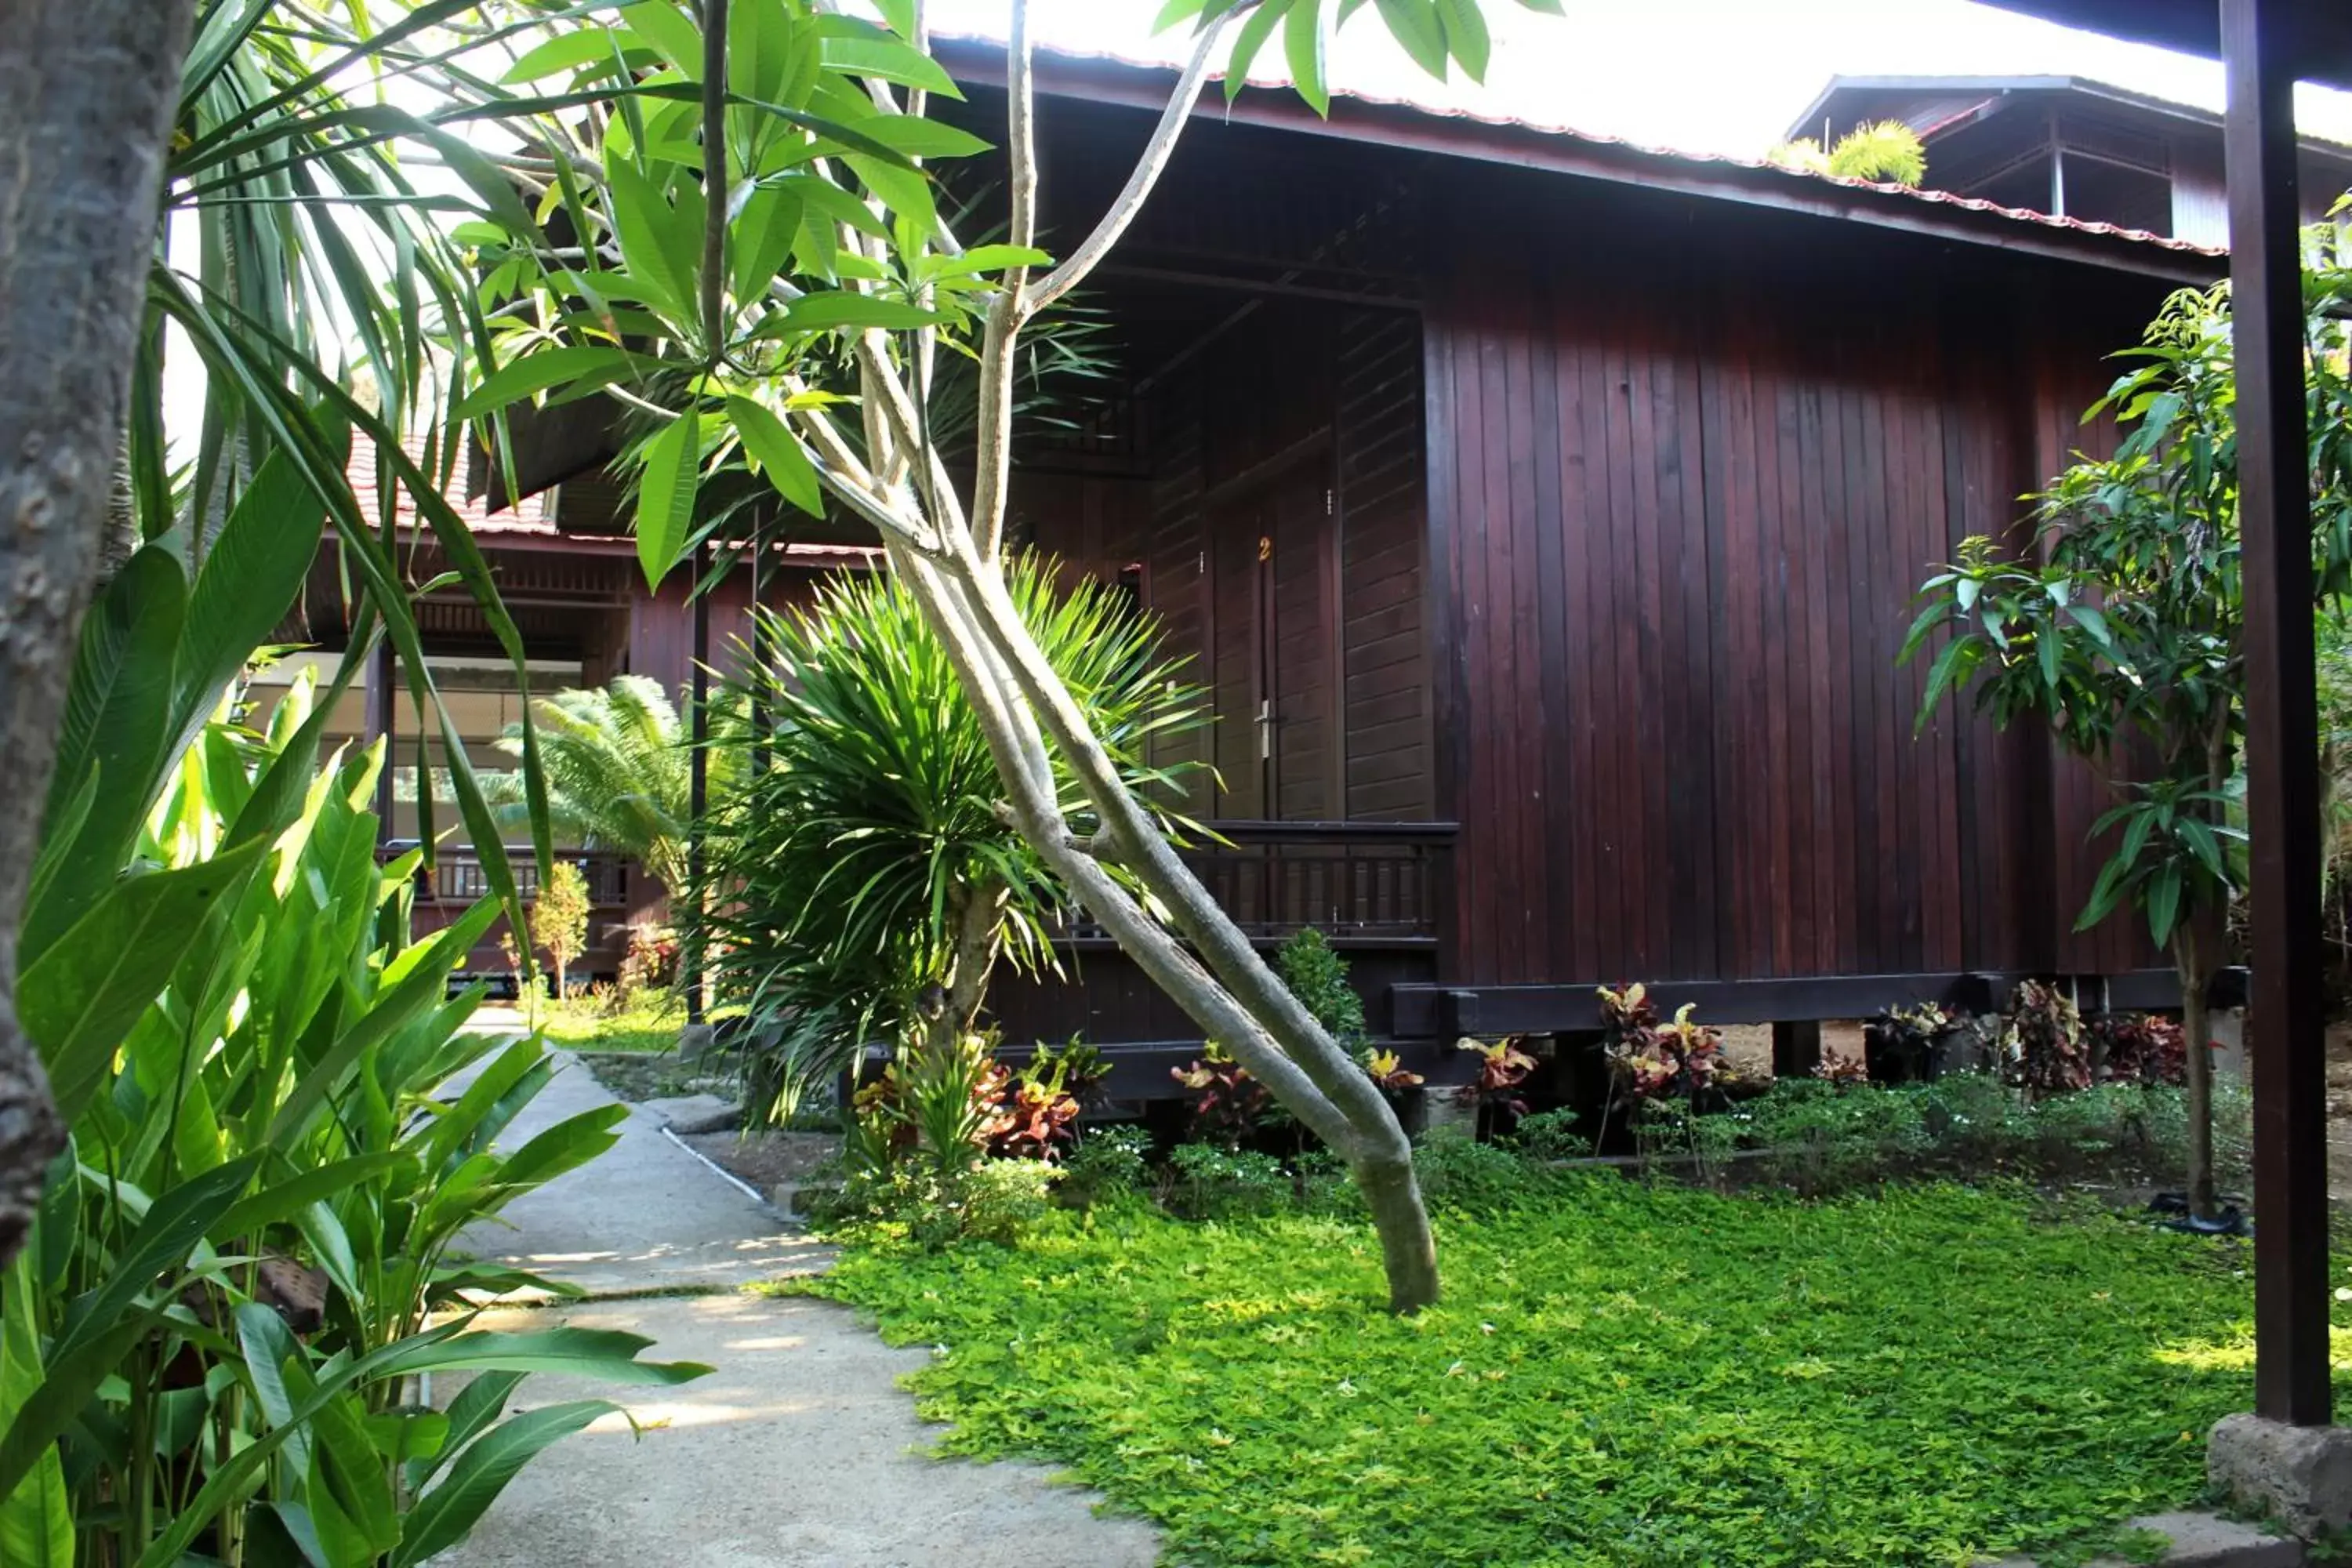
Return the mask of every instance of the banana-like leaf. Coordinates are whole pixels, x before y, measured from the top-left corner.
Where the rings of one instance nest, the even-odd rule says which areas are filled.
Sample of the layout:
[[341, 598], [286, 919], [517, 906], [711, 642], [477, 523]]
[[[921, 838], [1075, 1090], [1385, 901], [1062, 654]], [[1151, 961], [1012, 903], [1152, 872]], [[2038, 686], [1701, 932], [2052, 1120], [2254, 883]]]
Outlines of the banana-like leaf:
[[62, 1114], [71, 1122], [101, 1079], [125, 1035], [171, 978], [215, 909], [233, 900], [268, 847], [257, 840], [192, 866], [135, 877], [120, 884], [23, 973], [19, 984], [19, 1015], [41, 1055]]
[[408, 1513], [393, 1563], [394, 1568], [413, 1568], [461, 1540], [524, 1465], [550, 1445], [619, 1408], [606, 1401], [589, 1400], [544, 1406], [500, 1423], [464, 1449], [444, 1479], [423, 1495]]
[[125, 862], [156, 789], [173, 686], [173, 660], [186, 606], [186, 584], [177, 561], [161, 547], [148, 546], [131, 555], [84, 624], [68, 693], [46, 816], [51, 826], [69, 813], [70, 804], [94, 773], [100, 781], [71, 844], [55, 844], [56, 868], [45, 875], [44, 899], [26, 912], [19, 949], [19, 964], [31, 965], [100, 898]]

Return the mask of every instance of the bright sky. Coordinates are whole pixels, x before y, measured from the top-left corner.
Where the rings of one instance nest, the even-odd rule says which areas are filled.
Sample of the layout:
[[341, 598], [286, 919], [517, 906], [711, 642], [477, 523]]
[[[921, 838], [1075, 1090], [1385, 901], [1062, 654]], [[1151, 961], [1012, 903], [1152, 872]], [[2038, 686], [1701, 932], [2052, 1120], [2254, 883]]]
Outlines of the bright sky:
[[[1332, 72], [1336, 85], [1373, 95], [1433, 102], [1691, 151], [1756, 157], [1772, 144], [1832, 75], [2073, 74], [2218, 110], [2223, 89], [2218, 65], [2070, 30], [1967, 0], [1565, 0], [1566, 18], [1541, 16], [1505, 0], [1486, 0], [1496, 46], [1486, 84], [1435, 83], [1403, 57], [1368, 5], [1335, 40]], [[1160, 0], [1032, 0], [1037, 37], [1045, 43], [1147, 59], [1181, 58], [1183, 30], [1157, 38], [1149, 31]], [[1009, 8], [1003, 0], [930, 0], [935, 28], [1002, 37]], [[2306, 132], [2352, 142], [2352, 95], [2305, 88], [2298, 118]], [[1278, 39], [1262, 53], [1252, 77], [1280, 76]]]

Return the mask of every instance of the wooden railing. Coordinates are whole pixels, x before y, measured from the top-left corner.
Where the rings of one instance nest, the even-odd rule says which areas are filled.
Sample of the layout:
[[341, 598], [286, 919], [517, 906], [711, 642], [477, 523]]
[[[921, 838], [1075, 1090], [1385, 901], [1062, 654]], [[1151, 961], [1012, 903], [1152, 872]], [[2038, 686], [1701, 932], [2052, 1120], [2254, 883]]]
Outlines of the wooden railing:
[[[468, 904], [492, 892], [478, 853], [470, 847], [444, 847], [436, 851], [430, 889], [425, 888], [421, 871], [419, 894], [429, 892], [444, 902]], [[586, 879], [591, 905], [599, 908], [619, 907], [627, 904], [633, 863], [625, 857], [602, 852], [582, 851], [558, 855], [580, 866]], [[521, 895], [527, 902], [535, 898], [539, 883], [539, 869], [533, 850], [528, 846], [508, 846], [505, 852]], [[380, 857], [388, 860], [415, 847], [414, 840], [397, 840], [381, 846]]]
[[[1448, 823], [1367, 823], [1218, 821], [1205, 825], [1223, 843], [1202, 840], [1179, 852], [1223, 910], [1252, 937], [1284, 938], [1312, 925], [1335, 941], [1359, 944], [1428, 945], [1435, 943], [1457, 826]], [[1082, 921], [1069, 928], [1073, 938], [1100, 937], [1100, 929]]]

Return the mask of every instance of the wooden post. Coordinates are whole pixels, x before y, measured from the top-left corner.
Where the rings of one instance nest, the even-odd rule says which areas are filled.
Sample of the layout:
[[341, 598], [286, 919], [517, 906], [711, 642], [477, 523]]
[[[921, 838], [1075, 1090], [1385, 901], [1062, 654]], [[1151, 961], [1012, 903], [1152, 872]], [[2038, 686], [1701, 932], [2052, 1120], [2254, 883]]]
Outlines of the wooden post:
[[[379, 818], [378, 843], [387, 842], [394, 835], [394, 746], [397, 703], [395, 655], [388, 631], [380, 639], [373, 654], [366, 689], [365, 720], [369, 740], [382, 739], [384, 742], [383, 758], [376, 784], [376, 809]], [[420, 780], [420, 788], [429, 787], [429, 780]]]
[[1811, 1078], [1822, 1060], [1822, 1028], [1818, 1020], [1778, 1021], [1771, 1025], [1773, 1078], [1779, 1079]]
[[2251, 840], [2253, 1151], [2256, 1237], [2256, 1415], [2275, 1422], [2318, 1426], [2330, 1422], [2328, 1233], [2320, 883], [2321, 855], [2303, 309], [2294, 126], [2293, 7], [2284, 0], [2221, 0], [2222, 48], [2228, 89], [2225, 135], [2234, 320], [2246, 653], [2247, 806]]
[[[689, 777], [689, 879], [698, 889], [704, 869], [704, 821], [708, 793], [709, 612], [705, 580], [711, 557], [707, 544], [692, 552], [692, 653]], [[688, 1027], [704, 1025], [706, 969], [699, 944], [689, 942], [686, 947], [694, 956], [686, 1000]], [[690, 889], [670, 889], [674, 918], [677, 900], [691, 895]]]

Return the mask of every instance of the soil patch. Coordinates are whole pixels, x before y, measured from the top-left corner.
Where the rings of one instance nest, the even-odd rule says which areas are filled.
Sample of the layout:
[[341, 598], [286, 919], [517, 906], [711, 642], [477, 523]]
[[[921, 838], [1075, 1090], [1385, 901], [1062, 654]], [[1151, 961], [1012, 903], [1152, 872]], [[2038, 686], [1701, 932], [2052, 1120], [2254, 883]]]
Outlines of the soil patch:
[[683, 1140], [702, 1155], [761, 1193], [769, 1193], [780, 1185], [798, 1185], [809, 1182], [821, 1166], [839, 1155], [842, 1138], [835, 1133], [769, 1130], [749, 1134], [721, 1131], [688, 1135]]
[[675, 1054], [582, 1052], [578, 1058], [601, 1085], [617, 1099], [631, 1103], [709, 1092], [731, 1100], [735, 1085], [731, 1076], [713, 1071], [702, 1063], [686, 1060]]

